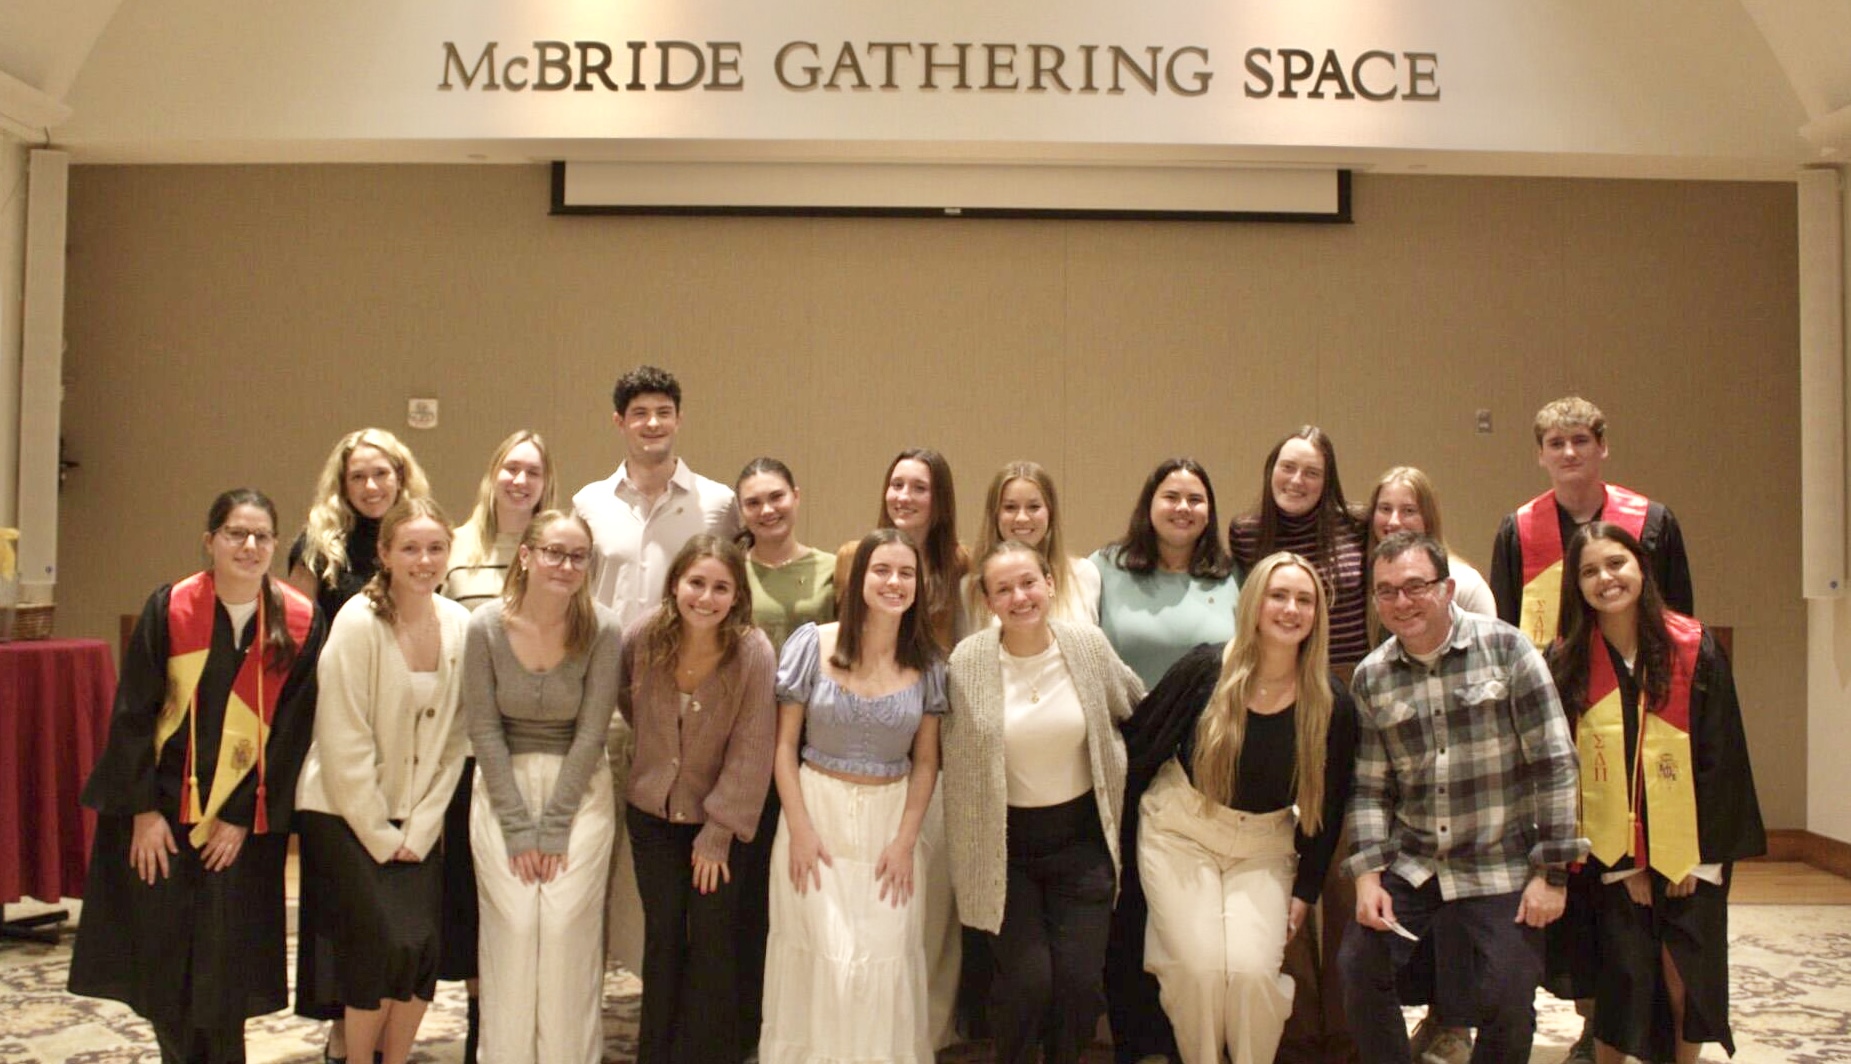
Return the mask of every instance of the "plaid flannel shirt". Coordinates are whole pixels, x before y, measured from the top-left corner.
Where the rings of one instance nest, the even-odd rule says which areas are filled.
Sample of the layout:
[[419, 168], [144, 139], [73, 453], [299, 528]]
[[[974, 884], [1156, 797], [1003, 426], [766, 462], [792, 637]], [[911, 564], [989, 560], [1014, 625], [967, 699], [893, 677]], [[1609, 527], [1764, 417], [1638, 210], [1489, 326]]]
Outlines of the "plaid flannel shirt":
[[1518, 629], [1496, 619], [1463, 613], [1454, 605], [1451, 631], [1432, 669], [1406, 654], [1393, 637], [1360, 662], [1352, 681], [1361, 733], [1349, 812], [1354, 851], [1344, 866], [1351, 875], [1389, 870], [1417, 886], [1436, 875], [1444, 899], [1517, 893], [1538, 868], [1578, 860], [1587, 850], [1586, 840], [1577, 836], [1577, 757], [1555, 687], [1543, 658]]

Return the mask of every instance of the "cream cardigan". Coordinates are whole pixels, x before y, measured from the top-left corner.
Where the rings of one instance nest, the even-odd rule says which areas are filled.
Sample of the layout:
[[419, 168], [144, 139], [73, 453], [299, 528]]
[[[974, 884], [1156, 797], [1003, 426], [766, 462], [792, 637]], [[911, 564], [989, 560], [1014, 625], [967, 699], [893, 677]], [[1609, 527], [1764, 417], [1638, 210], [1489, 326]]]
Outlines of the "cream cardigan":
[[409, 671], [391, 626], [377, 616], [365, 595], [355, 595], [336, 614], [318, 663], [318, 695], [313, 740], [298, 781], [297, 808], [341, 816], [376, 862], [386, 863], [402, 845], [424, 859], [441, 835], [444, 815], [461, 775], [467, 735], [460, 711], [462, 660], [471, 611], [447, 598], [433, 597], [442, 633], [436, 693], [428, 703], [414, 704]]
[[[952, 654], [949, 671], [950, 711], [944, 716], [941, 734], [944, 815], [953, 886], [960, 920], [968, 926], [995, 934], [1000, 930], [1005, 906], [1007, 877], [1007, 790], [1003, 738], [1004, 703], [1000, 659], [1000, 629], [991, 626], [962, 640]], [[1126, 777], [1126, 750], [1115, 723], [1129, 717], [1146, 692], [1140, 679], [1118, 658], [1097, 627], [1054, 620], [1049, 625], [1073, 679], [1085, 719], [1089, 762], [1101, 826], [1117, 873], [1119, 862], [1119, 827]]]

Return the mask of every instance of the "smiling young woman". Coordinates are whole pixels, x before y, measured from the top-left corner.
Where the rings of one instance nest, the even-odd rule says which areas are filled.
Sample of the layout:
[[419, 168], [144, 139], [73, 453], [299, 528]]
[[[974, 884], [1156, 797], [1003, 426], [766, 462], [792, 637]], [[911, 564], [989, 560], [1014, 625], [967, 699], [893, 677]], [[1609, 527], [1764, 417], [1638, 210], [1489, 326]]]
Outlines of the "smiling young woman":
[[1206, 470], [1192, 458], [1178, 457], [1162, 461], [1146, 480], [1133, 507], [1124, 536], [1091, 556], [1101, 578], [1099, 624], [1118, 655], [1137, 672], [1147, 686], [1155, 684], [1175, 661], [1196, 644], [1230, 638], [1239, 592], [1228, 553], [1221, 543], [1214, 490]]
[[603, 1047], [600, 1007], [603, 980], [602, 905], [615, 824], [611, 779], [605, 768], [605, 738], [618, 693], [620, 628], [615, 612], [591, 601], [586, 572], [594, 556], [590, 532], [580, 517], [546, 510], [527, 523], [501, 595], [473, 613], [464, 664], [463, 707], [478, 764], [465, 835], [446, 837], [446, 846], [472, 849], [476, 881], [468, 887], [481, 898], [480, 969], [486, 1012], [483, 1043], [489, 1060], [511, 1064], [596, 1064]]
[[923, 829], [939, 772], [939, 719], [945, 711], [944, 667], [919, 600], [921, 552], [904, 530], [889, 527], [869, 533], [853, 549], [840, 622], [800, 627], [785, 644], [775, 685], [779, 708], [775, 776], [784, 810], [774, 841], [770, 931], [759, 1059], [767, 1064], [795, 1064], [820, 1058], [931, 1064], [933, 1019], [928, 1001], [926, 906], [922, 888], [943, 856]]
[[[1071, 557], [1066, 552], [1059, 504], [1052, 477], [1042, 465], [1028, 460], [1007, 463], [993, 479], [986, 496], [976, 555], [985, 557], [999, 542], [1018, 541], [1036, 549], [1047, 559], [1051, 581], [1051, 617], [1097, 625], [1099, 619], [1100, 573], [1092, 559]], [[995, 621], [979, 581], [967, 575], [963, 597], [970, 631]]]
[[[875, 528], [897, 528], [906, 532], [920, 551], [920, 596], [930, 635], [943, 654], [948, 654], [959, 636], [957, 591], [970, 566], [969, 551], [957, 541], [956, 499], [951, 469], [943, 455], [929, 448], [907, 448], [893, 458], [883, 482], [883, 500]], [[836, 573], [838, 612], [854, 589], [848, 586], [848, 569], [856, 544], [850, 541], [838, 551]]]
[[314, 599], [329, 623], [348, 599], [359, 593], [377, 570], [379, 521], [400, 498], [429, 498], [430, 490], [426, 476], [410, 450], [390, 432], [373, 427], [347, 433], [335, 444], [318, 476], [306, 526], [290, 549], [287, 565], [289, 583]]
[[470, 611], [435, 593], [447, 567], [453, 527], [434, 500], [404, 497], [380, 521], [380, 570], [334, 619], [320, 663], [314, 737], [297, 790], [303, 851], [296, 1011], [325, 1018], [344, 1017], [348, 1055], [364, 1061], [378, 1049], [387, 1064], [404, 1064], [435, 987], [440, 945], [442, 866], [431, 858], [462, 768], [466, 739], [460, 708], [463, 650]]
[[[317, 691], [315, 668], [326, 627], [307, 597], [268, 575], [276, 544], [276, 508], [260, 491], [237, 489], [220, 494], [209, 509], [203, 543], [208, 568], [151, 594], [126, 646], [106, 748], [84, 789], [83, 802], [99, 813], [82, 921], [69, 972], [71, 992], [122, 1001], [152, 1022], [164, 1060], [242, 1060], [244, 1020], [286, 1005], [284, 866], [299, 769], [309, 743]], [[236, 912], [235, 920], [210, 919], [214, 912]]]
[[752, 594], [753, 623], [768, 636], [777, 652], [795, 628], [805, 623], [824, 623], [835, 618], [835, 586], [836, 554], [801, 544], [796, 533], [802, 494], [789, 467], [778, 459], [763, 455], [747, 463], [734, 483], [743, 525], [739, 540], [747, 550], [747, 574]]
[[[962, 636], [959, 591], [970, 564], [969, 552], [957, 539], [956, 499], [951, 467], [941, 452], [927, 448], [909, 448], [896, 455], [887, 470], [877, 528], [905, 531], [917, 553], [916, 594], [926, 631], [942, 660]], [[921, 890], [925, 896], [925, 935], [930, 995], [930, 1025], [933, 1048], [943, 1048], [957, 1039], [955, 1016], [962, 971], [961, 931], [953, 909], [951, 884], [943, 862], [928, 864]], [[848, 603], [860, 590], [852, 586], [851, 568], [857, 544], [851, 541], [838, 550], [836, 572], [838, 614], [846, 615]], [[927, 812], [924, 828], [927, 848], [942, 847], [942, 801], [935, 795]]]
[[1343, 676], [1370, 651], [1364, 572], [1365, 523], [1345, 499], [1334, 444], [1322, 429], [1306, 424], [1279, 441], [1265, 459], [1260, 497], [1253, 510], [1236, 518], [1229, 527], [1229, 545], [1236, 564], [1244, 570], [1276, 551], [1291, 551], [1310, 559], [1328, 590], [1331, 663]]
[[1140, 890], [1124, 892], [1115, 920], [1146, 922], [1124, 933], [1144, 940], [1139, 962], [1161, 982], [1161, 1000], [1186, 1064], [1272, 1060], [1292, 1006], [1292, 981], [1280, 975], [1286, 945], [1316, 904], [1337, 845], [1355, 759], [1358, 730], [1351, 696], [1328, 670], [1328, 614], [1321, 579], [1307, 559], [1281, 551], [1258, 561], [1243, 592], [1234, 639], [1224, 647], [1199, 647], [1172, 667], [1126, 728], [1130, 765], [1127, 798], [1139, 804], [1128, 835]]
[[998, 969], [990, 994], [991, 1024], [1000, 1061], [1031, 1061], [1038, 1045], [1046, 1064], [1077, 1063], [1104, 1007], [1103, 969], [1118, 872], [1119, 823], [1124, 796], [1125, 752], [1116, 724], [1129, 717], [1145, 689], [1093, 625], [1052, 618], [1058, 588], [1049, 558], [1026, 541], [1007, 539], [994, 545], [979, 564], [978, 583], [997, 622], [960, 642], [948, 671], [951, 709], [942, 731], [947, 845], [960, 920], [986, 935]]
[[771, 776], [775, 728], [773, 686], [775, 660], [769, 639], [751, 623], [753, 609], [743, 552], [728, 540], [704, 534], [689, 539], [670, 565], [661, 605], [626, 630], [618, 708], [637, 733], [626, 817], [644, 920], [643, 997], [638, 1064], [726, 1064], [744, 1059], [748, 1046], [739, 1029], [749, 1015], [740, 998], [737, 918], [743, 892], [731, 869], [735, 845], [756, 838]]
[[1601, 1064], [1616, 1064], [1626, 1057], [1694, 1063], [1703, 1042], [1718, 1042], [1734, 1053], [1728, 1014], [1727, 902], [1733, 862], [1765, 853], [1766, 843], [1731, 666], [1709, 630], [1696, 620], [1665, 608], [1649, 556], [1631, 533], [1618, 525], [1595, 519], [1573, 534], [1565, 553], [1558, 632], [1548, 659], [1579, 749], [1581, 818], [1589, 841], [1590, 906], [1559, 921], [1598, 940], [1592, 1032]]
[[[480, 481], [476, 503], [468, 520], [457, 531], [441, 593], [473, 611], [500, 598], [520, 543], [536, 514], [552, 508], [556, 488], [551, 459], [542, 436], [524, 428], [509, 435], [498, 447]], [[443, 948], [439, 979], [466, 981], [468, 1024], [461, 1064], [475, 1064], [481, 1031], [478, 974], [479, 905], [472, 846], [447, 844], [442, 850], [445, 874]], [[476, 762], [472, 752], [467, 758], [445, 820], [445, 839], [469, 839]]]

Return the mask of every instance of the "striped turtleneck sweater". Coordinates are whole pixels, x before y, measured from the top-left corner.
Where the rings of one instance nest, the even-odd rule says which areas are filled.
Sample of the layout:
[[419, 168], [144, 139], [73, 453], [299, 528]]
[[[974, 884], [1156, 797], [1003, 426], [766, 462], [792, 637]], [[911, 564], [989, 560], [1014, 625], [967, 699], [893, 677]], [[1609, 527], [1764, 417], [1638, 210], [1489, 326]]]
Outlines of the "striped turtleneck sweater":
[[[1329, 655], [1331, 668], [1351, 668], [1369, 653], [1364, 582], [1364, 544], [1360, 530], [1340, 529], [1334, 540], [1329, 558], [1319, 557], [1317, 549], [1317, 511], [1301, 518], [1282, 514], [1273, 550], [1290, 551], [1310, 559], [1322, 578], [1330, 605]], [[1259, 561], [1260, 533], [1258, 515], [1246, 515], [1236, 519], [1229, 528], [1230, 550], [1244, 575]]]

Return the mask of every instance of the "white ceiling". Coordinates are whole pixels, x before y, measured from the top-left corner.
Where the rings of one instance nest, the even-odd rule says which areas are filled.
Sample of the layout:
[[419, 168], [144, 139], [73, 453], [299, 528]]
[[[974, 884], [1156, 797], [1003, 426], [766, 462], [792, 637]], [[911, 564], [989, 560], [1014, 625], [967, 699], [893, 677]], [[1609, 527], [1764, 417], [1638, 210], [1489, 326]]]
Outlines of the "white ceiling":
[[[1741, 38], [1742, 14], [1759, 33], [1728, 45], [1742, 50], [1744, 68], [1764, 63], [1770, 53], [1785, 77], [1797, 113], [1804, 112], [1809, 143], [1795, 139], [1796, 149], [1753, 160], [1734, 159], [1552, 156], [1533, 153], [1411, 152], [1382, 151], [1352, 152], [1338, 161], [1381, 170], [1561, 175], [1790, 178], [1795, 167], [1808, 162], [1842, 162], [1851, 156], [1851, 0], [1735, 0], [1742, 11], [1729, 18], [1688, 19], [1684, 28], [1693, 34], [1727, 32]], [[7, 0], [0, 4], [0, 120], [8, 99], [23, 100], [32, 115], [62, 108], [80, 79], [100, 37], [119, 13], [141, 7], [138, 18], [154, 17], [163, 0]], [[300, 156], [335, 161], [521, 161], [559, 157], [565, 149], [541, 141], [429, 144], [325, 143]], [[230, 141], [220, 143], [152, 144], [98, 154], [98, 159], [227, 162], [277, 158], [276, 146]], [[574, 156], [633, 157], [728, 155], [727, 145], [630, 142], [569, 146]], [[753, 148], [753, 154], [801, 158], [827, 157], [840, 146], [788, 144]], [[1162, 150], [1128, 146], [1103, 155], [1161, 163], [1192, 154], [1189, 148]], [[895, 145], [887, 150], [899, 156], [981, 154], [981, 146]], [[1641, 65], [1662, 61], [1648, 40], [1636, 51]], [[1222, 156], [1266, 160], [1267, 151], [1222, 151]], [[1602, 0], [1560, 0], [1586, 4], [1590, 19], [1600, 18]], [[1062, 156], [1059, 146], [1040, 146], [1025, 154]], [[58, 143], [57, 128], [45, 130], [45, 141]], [[79, 161], [85, 161], [84, 144], [74, 145]]]

